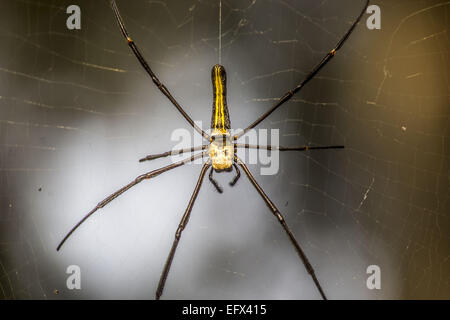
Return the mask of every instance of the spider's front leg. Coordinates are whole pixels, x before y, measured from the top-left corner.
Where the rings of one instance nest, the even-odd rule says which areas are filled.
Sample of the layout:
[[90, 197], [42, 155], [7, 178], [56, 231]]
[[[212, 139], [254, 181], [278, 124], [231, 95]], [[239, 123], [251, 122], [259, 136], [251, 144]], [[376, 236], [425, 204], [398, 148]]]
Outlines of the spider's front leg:
[[256, 180], [246, 165], [235, 155], [235, 162], [239, 164], [249, 179], [251, 183], [257, 191], [261, 196], [272, 213], [278, 220], [281, 225], [288, 236], [305, 268], [312, 278], [317, 289], [324, 300], [328, 300], [318, 280], [314, 270], [306, 255], [287, 224], [287, 223], [279, 210], [266, 194]]
[[161, 275], [156, 293], [156, 300], [159, 300], [163, 292], [168, 275], [172, 264], [175, 253], [183, 231], [187, 225], [193, 207], [201, 186], [205, 175], [207, 170], [211, 166], [211, 162], [209, 159], [203, 166], [200, 173], [198, 180], [191, 197], [189, 203], [183, 216], [176, 231], [175, 236], [169, 255], [165, 263], [163, 271]]
[[148, 172], [137, 177], [132, 181], [115, 192], [101, 201], [74, 226], [72, 228], [66, 235], [62, 240], [57, 247], [57, 251], [59, 251], [63, 245], [74, 232], [91, 216], [98, 210], [102, 208], [125, 192], [141, 182], [145, 180], [151, 179], [163, 173], [184, 165], [197, 159], [205, 157], [205, 151], [191, 156], [190, 158], [179, 161], [158, 169]]

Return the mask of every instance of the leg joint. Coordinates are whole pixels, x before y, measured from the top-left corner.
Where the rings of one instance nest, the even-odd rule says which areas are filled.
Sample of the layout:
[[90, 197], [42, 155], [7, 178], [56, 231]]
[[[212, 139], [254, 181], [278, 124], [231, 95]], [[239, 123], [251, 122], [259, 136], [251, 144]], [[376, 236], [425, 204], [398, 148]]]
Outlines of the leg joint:
[[315, 274], [314, 270], [309, 262], [310, 261], [305, 261], [305, 266], [307, 270], [307, 271], [310, 275], [314, 275]]
[[278, 219], [280, 223], [285, 223], [285, 221], [283, 217], [279, 211], [276, 211], [275, 214]]
[[165, 92], [167, 92], [167, 88], [155, 77], [152, 77], [153, 82], [154, 82], [159, 89]]
[[175, 238], [178, 240], [180, 239], [182, 232], [184, 228], [184, 226], [182, 225], [180, 225], [177, 230], [175, 234]]

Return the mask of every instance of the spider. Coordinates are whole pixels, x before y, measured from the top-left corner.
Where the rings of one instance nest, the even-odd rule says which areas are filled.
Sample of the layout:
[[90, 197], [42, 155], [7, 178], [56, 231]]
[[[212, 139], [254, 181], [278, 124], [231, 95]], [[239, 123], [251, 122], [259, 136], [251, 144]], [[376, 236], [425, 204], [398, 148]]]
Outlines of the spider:
[[159, 154], [153, 154], [139, 160], [141, 162], [183, 153], [192, 153], [191, 157], [143, 174], [137, 177], [131, 182], [101, 201], [72, 228], [58, 245], [57, 252], [76, 229], [94, 213], [105, 206], [113, 200], [142, 181], [147, 180], [200, 158], [207, 157], [207, 161], [203, 165], [197, 182], [187, 207], [175, 233], [175, 238], [161, 274], [155, 296], [158, 301], [162, 295], [172, 262], [183, 231], [188, 223], [192, 209], [206, 173], [209, 168], [209, 179], [220, 194], [224, 191], [213, 177], [213, 172], [230, 172], [234, 169], [236, 173], [229, 185], [233, 187], [241, 176], [239, 167], [241, 167], [245, 174], [283, 228], [295, 249], [300, 259], [313, 281], [322, 298], [327, 299], [313, 268], [306, 255], [294, 236], [282, 214], [273, 202], [266, 194], [256, 180], [246, 165], [236, 154], [238, 148], [275, 150], [282, 151], [303, 151], [323, 149], [341, 149], [345, 146], [303, 146], [285, 147], [281, 146], [240, 144], [237, 140], [259, 124], [281, 106], [288, 101], [316, 76], [319, 71], [336, 55], [361, 19], [369, 4], [368, 0], [358, 16], [341, 39], [307, 75], [296, 87], [288, 91], [269, 109], [246, 128], [231, 137], [231, 127], [229, 113], [226, 100], [226, 72], [224, 67], [219, 64], [212, 67], [213, 103], [210, 135], [197, 126], [152, 70], [126, 29], [115, 0], [110, 0], [111, 6], [118, 25], [129, 46], [141, 65], [149, 75], [156, 86], [169, 100], [187, 121], [209, 143], [198, 147], [170, 151]]

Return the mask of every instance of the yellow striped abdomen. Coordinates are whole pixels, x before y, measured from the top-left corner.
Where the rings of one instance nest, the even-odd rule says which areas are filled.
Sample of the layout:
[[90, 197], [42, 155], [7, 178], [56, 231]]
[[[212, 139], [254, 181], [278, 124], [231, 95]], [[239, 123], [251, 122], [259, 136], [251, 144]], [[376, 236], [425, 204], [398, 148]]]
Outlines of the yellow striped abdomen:
[[229, 113], [228, 111], [226, 97], [226, 72], [224, 67], [220, 65], [215, 65], [212, 69], [213, 98], [213, 103], [212, 118], [211, 123], [212, 135], [227, 134], [229, 133], [230, 125]]

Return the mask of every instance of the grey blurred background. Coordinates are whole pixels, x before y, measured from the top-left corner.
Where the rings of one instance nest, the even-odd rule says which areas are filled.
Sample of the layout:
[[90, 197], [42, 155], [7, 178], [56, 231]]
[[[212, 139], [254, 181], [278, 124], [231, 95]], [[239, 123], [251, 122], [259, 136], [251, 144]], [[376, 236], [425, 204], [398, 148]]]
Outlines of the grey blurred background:
[[[201, 165], [184, 166], [134, 187], [86, 222], [57, 254], [56, 246], [68, 230], [103, 198], [138, 175], [171, 162], [169, 158], [141, 164], [136, 161], [145, 154], [169, 151], [176, 142], [170, 140], [173, 129], [189, 128], [186, 122], [157, 90], [129, 50], [115, 22], [108, 1], [55, 1], [0, 0], [0, 257], [0, 299], [152, 299], [176, 229], [194, 187]], [[259, 176], [259, 165], [249, 166], [264, 189], [281, 210], [310, 259], [330, 299], [373, 299], [450, 298], [450, 231], [449, 30], [450, 1], [384, 1], [378, 0], [382, 15], [382, 30], [368, 30], [365, 25], [368, 14], [333, 61], [296, 97], [258, 127], [280, 129], [281, 145], [345, 144], [346, 150], [280, 154], [280, 172], [275, 176]], [[282, 229], [244, 176], [233, 189], [227, 186], [232, 174], [215, 175], [226, 191], [220, 196], [208, 181], [204, 183], [175, 258], [163, 299], [316, 299], [320, 296]], [[245, 127], [303, 77], [341, 37], [361, 9], [364, 1], [223, 0], [223, 38], [222, 63], [228, 71], [228, 101], [233, 128]], [[131, 34], [158, 75], [194, 119], [209, 125], [212, 100], [210, 68], [218, 62], [218, 0], [140, 1], [116, 1]], [[66, 29], [66, 8], [73, 3], [81, 7], [82, 30]], [[81, 269], [81, 290], [66, 289], [67, 266], [78, 265]], [[367, 266], [378, 265], [381, 269], [381, 290], [367, 290]]]

